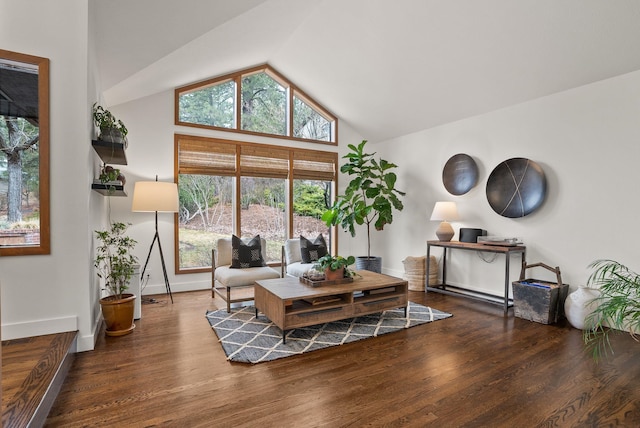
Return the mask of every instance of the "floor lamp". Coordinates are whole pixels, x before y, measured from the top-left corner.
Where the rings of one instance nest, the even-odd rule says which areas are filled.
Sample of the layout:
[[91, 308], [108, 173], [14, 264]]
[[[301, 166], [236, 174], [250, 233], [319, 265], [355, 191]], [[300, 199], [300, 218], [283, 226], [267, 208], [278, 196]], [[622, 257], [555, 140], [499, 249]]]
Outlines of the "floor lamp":
[[156, 177], [156, 181], [140, 181], [135, 183], [132, 206], [132, 212], [155, 212], [155, 233], [141, 276], [141, 282], [142, 282], [151, 254], [154, 245], [157, 240], [159, 249], [167, 294], [169, 295], [173, 304], [173, 299], [171, 291], [159, 235], [158, 230], [158, 212], [178, 212], [179, 207], [177, 185], [176, 183], [162, 182], [158, 182]]

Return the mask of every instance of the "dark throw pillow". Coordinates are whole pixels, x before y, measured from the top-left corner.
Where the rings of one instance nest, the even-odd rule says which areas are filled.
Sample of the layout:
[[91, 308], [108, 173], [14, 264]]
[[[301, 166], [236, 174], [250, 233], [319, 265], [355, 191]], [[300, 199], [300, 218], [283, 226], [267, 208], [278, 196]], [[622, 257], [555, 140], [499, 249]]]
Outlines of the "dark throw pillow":
[[300, 235], [300, 240], [301, 258], [303, 263], [312, 263], [316, 261], [328, 253], [327, 246], [322, 234], [319, 234], [317, 238], [312, 242], [304, 237], [305, 236]]
[[241, 239], [234, 235], [232, 235], [232, 259], [231, 268], [240, 268], [261, 267], [266, 265], [262, 256], [260, 235], [256, 236], [246, 243]]

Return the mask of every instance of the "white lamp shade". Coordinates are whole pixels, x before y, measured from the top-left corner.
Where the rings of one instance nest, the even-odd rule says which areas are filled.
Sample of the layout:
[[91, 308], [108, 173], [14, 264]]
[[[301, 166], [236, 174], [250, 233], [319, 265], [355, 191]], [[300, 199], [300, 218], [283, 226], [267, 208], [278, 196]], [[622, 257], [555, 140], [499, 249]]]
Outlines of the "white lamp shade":
[[435, 221], [449, 221], [458, 220], [458, 216], [457, 207], [455, 202], [436, 202], [430, 220]]
[[132, 211], [137, 212], [154, 212], [158, 211], [165, 212], [178, 212], [179, 205], [178, 196], [177, 184], [175, 183], [152, 181], [140, 181], [135, 183], [132, 206]]

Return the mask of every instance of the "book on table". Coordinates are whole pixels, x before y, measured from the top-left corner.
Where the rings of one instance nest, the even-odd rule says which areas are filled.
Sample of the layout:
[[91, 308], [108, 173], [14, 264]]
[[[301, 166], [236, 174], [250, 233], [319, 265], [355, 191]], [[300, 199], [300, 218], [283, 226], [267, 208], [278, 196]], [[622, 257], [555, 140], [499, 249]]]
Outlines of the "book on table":
[[338, 296], [334, 296], [330, 295], [328, 296], [324, 296], [312, 298], [308, 298], [302, 299], [306, 302], [312, 305], [318, 305], [328, 303], [338, 302], [342, 299]]

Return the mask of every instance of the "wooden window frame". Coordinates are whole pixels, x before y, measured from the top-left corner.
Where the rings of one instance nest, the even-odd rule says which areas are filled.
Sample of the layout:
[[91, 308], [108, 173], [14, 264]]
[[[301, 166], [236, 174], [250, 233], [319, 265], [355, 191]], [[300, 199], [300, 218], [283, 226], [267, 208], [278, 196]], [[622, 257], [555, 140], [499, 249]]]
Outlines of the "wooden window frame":
[[[205, 174], [235, 177], [233, 217], [233, 233], [240, 236], [241, 232], [240, 187], [241, 177], [252, 176], [271, 178], [282, 178], [287, 180], [287, 222], [286, 237], [290, 239], [293, 235], [293, 179], [307, 179], [327, 181], [332, 181], [332, 195], [334, 199], [337, 185], [339, 166], [338, 153], [285, 146], [246, 142], [209, 137], [180, 134], [174, 134], [174, 181], [177, 185], [179, 174]], [[180, 168], [181, 142], [191, 147], [206, 151], [207, 147], [220, 149], [226, 154], [234, 153], [235, 161], [228, 160], [217, 168], [209, 168], [203, 167], [194, 162], [185, 167]], [[179, 216], [174, 214], [174, 265], [176, 274], [185, 274], [207, 272], [211, 272], [211, 267], [191, 268], [180, 268], [179, 239]], [[282, 168], [280, 163], [271, 172], [266, 168], [266, 164], [255, 163], [243, 164], [242, 159], [243, 152], [252, 156], [258, 156], [264, 152], [266, 160], [269, 152], [273, 159], [286, 159], [288, 164], [286, 173]], [[331, 228], [332, 254], [337, 251], [337, 234], [335, 228]], [[311, 168], [314, 163], [318, 166], [333, 164], [333, 170], [318, 168]], [[308, 165], [309, 169], [303, 169], [304, 165]]]
[[[180, 87], [175, 89], [174, 104], [174, 120], [176, 125], [207, 129], [273, 138], [338, 146], [338, 122], [337, 117], [309, 96], [300, 88], [295, 85], [280, 73], [267, 64], [263, 64], [258, 66], [238, 71]], [[239, 106], [241, 95], [242, 77], [263, 72], [268, 75], [286, 89], [287, 107], [287, 121], [286, 125], [287, 135], [278, 135], [245, 130], [241, 130], [241, 110]], [[192, 92], [212, 86], [228, 82], [234, 80], [236, 90], [234, 108], [234, 127], [230, 128], [199, 124], [180, 121], [179, 100], [181, 94]], [[327, 141], [293, 137], [293, 102], [295, 96], [306, 103], [331, 124], [331, 140]]]
[[7, 60], [36, 65], [38, 69], [38, 121], [39, 141], [38, 146], [39, 170], [40, 242], [36, 245], [4, 246], [0, 248], [0, 256], [47, 255], [51, 253], [50, 212], [50, 106], [50, 71], [49, 73], [50, 63], [49, 59], [0, 49], [0, 57]]

